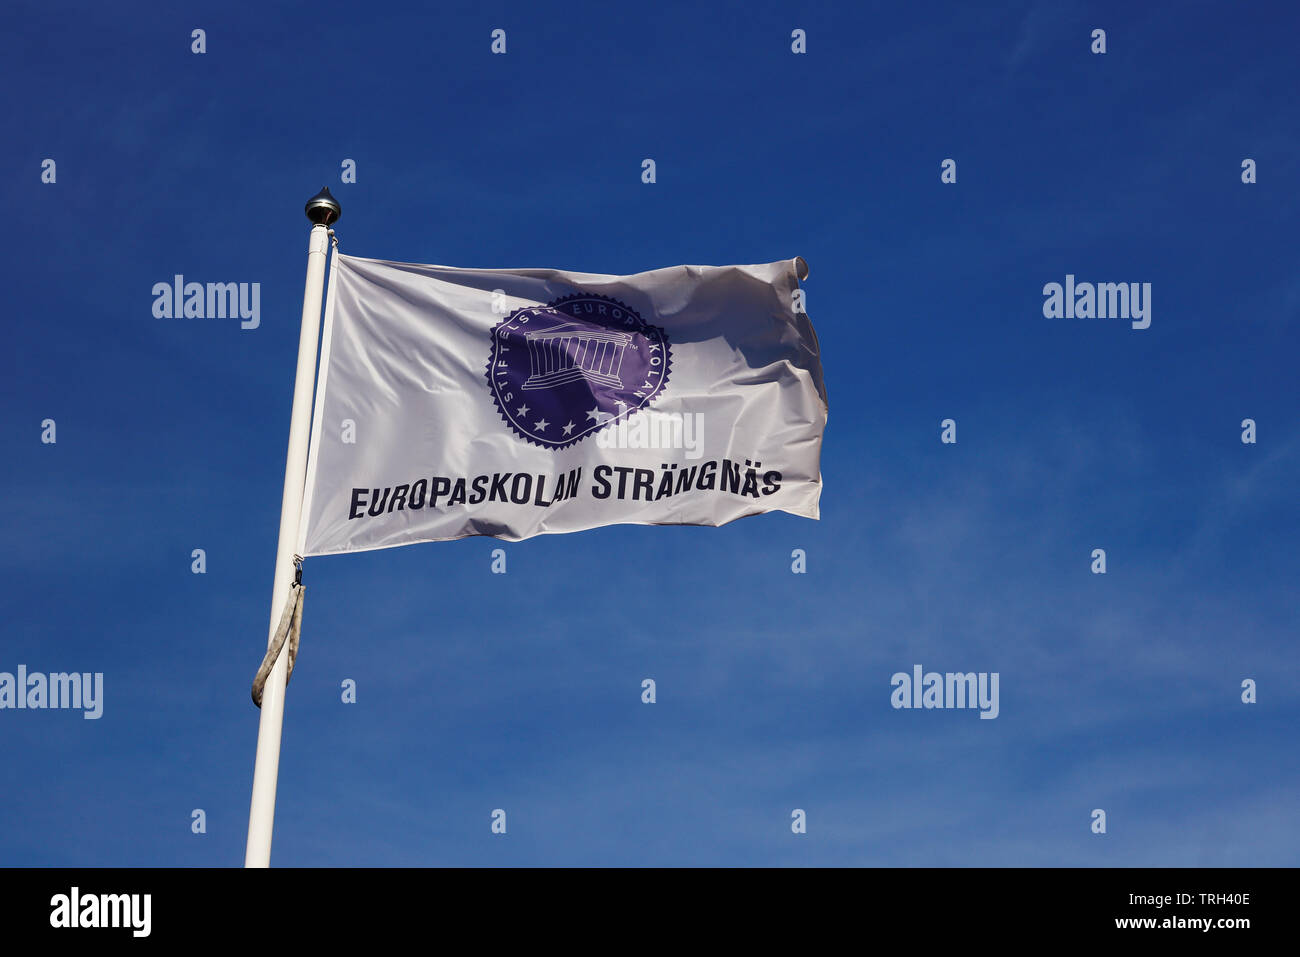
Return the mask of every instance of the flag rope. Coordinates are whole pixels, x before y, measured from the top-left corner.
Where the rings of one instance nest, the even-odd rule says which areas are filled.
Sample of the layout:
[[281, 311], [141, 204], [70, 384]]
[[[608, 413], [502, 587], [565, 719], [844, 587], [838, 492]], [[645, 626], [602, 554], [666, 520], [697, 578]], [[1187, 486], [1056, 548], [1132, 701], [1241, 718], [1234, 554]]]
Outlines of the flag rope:
[[286, 685], [293, 671], [299, 645], [303, 603], [305, 589], [301, 581], [301, 558], [295, 555], [295, 579], [290, 588], [290, 594], [273, 639], [257, 672], [252, 685], [252, 699], [257, 707], [261, 708], [265, 683], [287, 639], [289, 646], [286, 679]]

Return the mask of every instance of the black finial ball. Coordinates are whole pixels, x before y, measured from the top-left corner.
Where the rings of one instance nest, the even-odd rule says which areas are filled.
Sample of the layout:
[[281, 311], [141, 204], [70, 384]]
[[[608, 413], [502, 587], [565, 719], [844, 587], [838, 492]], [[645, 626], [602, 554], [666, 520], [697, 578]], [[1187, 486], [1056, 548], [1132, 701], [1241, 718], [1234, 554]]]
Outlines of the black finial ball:
[[341, 206], [331, 194], [328, 187], [323, 187], [321, 191], [310, 199], [305, 206], [305, 213], [307, 217], [313, 224], [329, 226], [338, 220], [341, 214]]

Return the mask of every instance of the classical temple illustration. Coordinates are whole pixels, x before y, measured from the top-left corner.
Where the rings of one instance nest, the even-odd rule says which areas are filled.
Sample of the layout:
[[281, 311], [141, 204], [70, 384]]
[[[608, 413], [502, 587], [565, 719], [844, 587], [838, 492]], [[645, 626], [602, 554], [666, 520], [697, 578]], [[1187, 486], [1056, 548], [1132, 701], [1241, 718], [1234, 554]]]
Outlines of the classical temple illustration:
[[626, 333], [593, 329], [576, 323], [565, 323], [543, 331], [526, 333], [524, 337], [530, 353], [531, 373], [522, 386], [526, 390], [551, 388], [582, 378], [592, 382], [619, 388], [623, 386], [619, 374], [625, 350], [634, 337]]

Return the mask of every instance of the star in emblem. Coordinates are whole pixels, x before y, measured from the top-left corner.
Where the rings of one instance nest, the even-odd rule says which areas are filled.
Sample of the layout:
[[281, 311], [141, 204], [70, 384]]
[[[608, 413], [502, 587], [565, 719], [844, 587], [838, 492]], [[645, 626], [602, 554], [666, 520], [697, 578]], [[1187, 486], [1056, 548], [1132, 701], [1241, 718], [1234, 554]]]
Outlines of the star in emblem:
[[600, 421], [601, 410], [597, 407], [591, 410], [587, 413], [587, 417], [597, 422]]
[[544, 419], [535, 423], [534, 427], [538, 432], [544, 431], [550, 423]]
[[517, 414], [522, 417], [527, 414], [529, 408], [526, 404], [517, 409]]
[[563, 428], [563, 435], [568, 436], [572, 432], [575, 427], [575, 423], [570, 420]]

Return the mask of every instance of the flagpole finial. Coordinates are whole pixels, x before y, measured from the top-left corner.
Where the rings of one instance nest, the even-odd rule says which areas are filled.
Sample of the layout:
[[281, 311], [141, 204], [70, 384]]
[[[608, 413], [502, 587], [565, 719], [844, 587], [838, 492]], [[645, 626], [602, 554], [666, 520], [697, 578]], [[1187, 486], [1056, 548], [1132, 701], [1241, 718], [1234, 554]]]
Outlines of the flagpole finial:
[[341, 214], [341, 206], [331, 194], [328, 187], [323, 187], [321, 191], [310, 199], [305, 206], [305, 213], [308, 219], [315, 225], [329, 226], [338, 220]]

